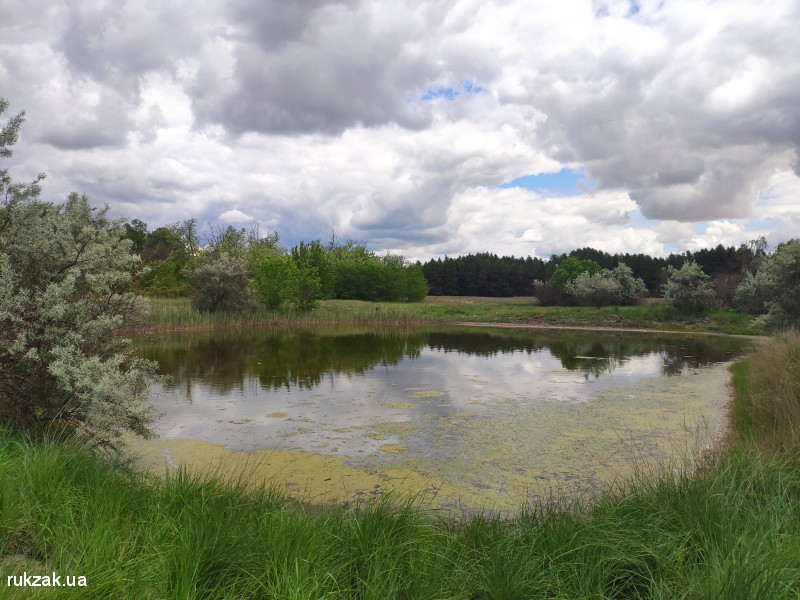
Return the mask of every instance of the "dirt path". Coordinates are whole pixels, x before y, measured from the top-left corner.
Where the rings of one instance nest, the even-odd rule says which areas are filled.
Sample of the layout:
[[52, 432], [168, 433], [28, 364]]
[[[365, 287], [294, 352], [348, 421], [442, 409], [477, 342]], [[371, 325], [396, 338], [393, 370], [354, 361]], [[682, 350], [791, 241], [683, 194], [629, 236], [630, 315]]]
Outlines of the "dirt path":
[[579, 326], [573, 325], [558, 325], [539, 323], [508, 323], [474, 322], [453, 322], [449, 325], [456, 326], [513, 329], [558, 330], [583, 331], [593, 331], [635, 333], [651, 333], [685, 335], [694, 335], [715, 336], [736, 337], [762, 341], [770, 338], [764, 336], [735, 335], [716, 332], [695, 331], [687, 330], [669, 330], [645, 328], [621, 327], [596, 326], [584, 325]]

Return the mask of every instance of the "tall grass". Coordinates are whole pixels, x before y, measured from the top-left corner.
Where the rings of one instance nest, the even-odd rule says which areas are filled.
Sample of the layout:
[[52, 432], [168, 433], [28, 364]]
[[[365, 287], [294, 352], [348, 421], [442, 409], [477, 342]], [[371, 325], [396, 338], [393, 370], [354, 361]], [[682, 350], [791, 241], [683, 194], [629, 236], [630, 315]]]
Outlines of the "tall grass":
[[222, 484], [210, 477], [181, 472], [155, 480], [101, 462], [69, 443], [35, 443], [2, 429], [0, 445], [0, 597], [21, 591], [6, 586], [9, 573], [85, 575], [88, 588], [41, 589], [43, 598], [593, 598], [791, 598], [800, 587], [800, 472], [793, 461], [740, 451], [726, 453], [697, 465], [701, 475], [642, 477], [629, 482], [624, 492], [608, 493], [589, 503], [557, 508], [555, 504], [529, 506], [514, 520], [485, 515], [462, 521], [440, 518], [411, 500], [385, 497], [363, 508], [326, 507], [311, 514], [271, 490]]
[[152, 299], [148, 328], [152, 330], [180, 330], [292, 325], [310, 325], [327, 323], [392, 325], [405, 327], [438, 323], [500, 323], [536, 326], [636, 328], [711, 332], [733, 334], [752, 334], [761, 332], [750, 328], [752, 317], [729, 311], [718, 311], [705, 315], [682, 316], [672, 306], [656, 305], [594, 308], [590, 307], [550, 307], [538, 306], [534, 298], [427, 297], [422, 303], [369, 302], [350, 300], [325, 300], [312, 312], [276, 311], [260, 309], [237, 313], [202, 313], [192, 308], [188, 298]]
[[737, 394], [733, 412], [734, 421], [741, 437], [765, 452], [800, 456], [800, 333], [795, 330], [775, 336], [769, 343], [760, 345], [747, 359], [733, 368], [733, 384]]
[[409, 326], [418, 324], [422, 325], [437, 321], [436, 317], [422, 310], [410, 308], [412, 305], [401, 303], [373, 303], [354, 301], [327, 301], [319, 308], [311, 312], [291, 311], [277, 311], [261, 309], [230, 313], [226, 312], [206, 313], [195, 310], [186, 298], [168, 299], [159, 298], [150, 300], [151, 305], [147, 328], [153, 330], [183, 330], [228, 328], [233, 329], [260, 326], [309, 325], [335, 323], [350, 324], [361, 323], [379, 325]]

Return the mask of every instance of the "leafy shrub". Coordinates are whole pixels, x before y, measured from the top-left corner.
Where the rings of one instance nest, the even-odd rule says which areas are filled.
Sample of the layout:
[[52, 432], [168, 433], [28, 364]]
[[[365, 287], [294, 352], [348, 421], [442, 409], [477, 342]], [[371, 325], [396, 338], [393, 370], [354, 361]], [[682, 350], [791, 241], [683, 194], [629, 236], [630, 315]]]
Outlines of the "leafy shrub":
[[663, 296], [665, 300], [672, 303], [675, 307], [687, 312], [700, 312], [707, 308], [714, 298], [714, 291], [711, 285], [709, 276], [705, 274], [699, 265], [693, 261], [688, 261], [678, 270], [673, 265], [668, 266], [668, 279], [663, 288]]
[[614, 298], [621, 294], [621, 288], [620, 284], [609, 276], [607, 271], [591, 274], [588, 272], [582, 272], [572, 281], [567, 283], [564, 290], [570, 295], [581, 300], [583, 300], [598, 308], [610, 304]]
[[249, 286], [249, 277], [245, 258], [225, 254], [221, 254], [206, 263], [186, 272], [186, 277], [193, 289], [192, 304], [196, 309], [202, 312], [239, 312], [252, 307], [254, 303], [253, 296]]
[[778, 246], [774, 254], [763, 259], [761, 266], [755, 275], [749, 273], [738, 287], [734, 296], [734, 305], [748, 312], [762, 315], [756, 320], [756, 324], [771, 328], [787, 326], [800, 323], [800, 240], [795, 239]]
[[[140, 258], [131, 252], [132, 242], [124, 238], [123, 220], [109, 220], [107, 207], [98, 211], [90, 206], [87, 197], [72, 193], [64, 204], [57, 205], [38, 200], [40, 176], [33, 184], [13, 184], [6, 170], [0, 174], [0, 195], [6, 199], [0, 206], [0, 414], [5, 421], [37, 431], [47, 428], [70, 429], [91, 447], [118, 450], [123, 430], [147, 436], [155, 414], [149, 402], [149, 383], [156, 369], [153, 363], [132, 357], [128, 352], [130, 341], [117, 335], [121, 328], [137, 324], [147, 311], [147, 303], [130, 290]], [[0, 132], [0, 156], [10, 156], [23, 115], [12, 118]], [[0, 114], [9, 104], [0, 99]]]
[[610, 278], [619, 286], [614, 296], [613, 301], [618, 304], [623, 305], [635, 305], [639, 300], [647, 295], [648, 291], [643, 279], [634, 277], [632, 269], [624, 263], [619, 263], [617, 267], [612, 270], [606, 272]]

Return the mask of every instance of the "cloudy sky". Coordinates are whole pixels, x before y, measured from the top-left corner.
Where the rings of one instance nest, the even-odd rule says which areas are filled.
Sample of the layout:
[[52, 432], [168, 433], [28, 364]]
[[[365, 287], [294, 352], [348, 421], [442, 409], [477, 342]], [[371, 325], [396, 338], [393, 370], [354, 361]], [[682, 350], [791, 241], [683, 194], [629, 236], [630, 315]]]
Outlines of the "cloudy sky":
[[361, 241], [377, 252], [397, 252], [414, 259], [488, 251], [507, 255], [544, 257], [586, 245], [612, 252], [663, 253], [745, 241], [763, 234], [773, 243], [800, 235], [800, 8], [798, 0], [519, 0], [235, 0], [1, 0], [0, 5], [0, 95], [12, 102], [7, 116], [25, 109], [28, 118], [8, 167], [18, 181], [46, 171], [44, 198], [60, 203], [71, 190], [87, 193], [95, 205], [109, 204], [114, 215], [144, 220], [151, 228], [193, 217], [201, 222], [276, 230], [285, 244], [336, 235]]

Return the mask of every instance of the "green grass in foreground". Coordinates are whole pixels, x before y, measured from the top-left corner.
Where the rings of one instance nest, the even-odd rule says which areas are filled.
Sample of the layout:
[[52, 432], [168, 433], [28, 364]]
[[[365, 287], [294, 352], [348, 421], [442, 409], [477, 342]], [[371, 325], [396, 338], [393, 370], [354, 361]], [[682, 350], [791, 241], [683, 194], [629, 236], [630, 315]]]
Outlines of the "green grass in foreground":
[[800, 459], [797, 431], [800, 334], [790, 334], [761, 345], [737, 374], [736, 390], [749, 390], [744, 405], [738, 396], [736, 424], [745, 424], [733, 444], [720, 454], [698, 459], [691, 473], [642, 473], [623, 486], [580, 504], [523, 507], [519, 517], [509, 520], [487, 516], [463, 521], [441, 518], [421, 505], [389, 496], [366, 508], [329, 507], [309, 512], [274, 491], [222, 485], [212, 478], [183, 473], [160, 480], [120, 469], [64, 442], [37, 442], [0, 428], [0, 596], [29, 597], [29, 591], [7, 587], [8, 575], [26, 573], [86, 576], [88, 588], [42, 590], [41, 597], [66, 598], [601, 598], [797, 598], [800, 591]]
[[[396, 504], [389, 497], [365, 509], [330, 508], [312, 516], [268, 490], [247, 491], [183, 473], [160, 482], [129, 474], [64, 443], [33, 443], [3, 430], [0, 436], [0, 546], [3, 550], [1, 597], [12, 595], [6, 576], [23, 572], [86, 576], [87, 588], [43, 590], [42, 597], [67, 598], [632, 598], [789, 598], [800, 589], [800, 475], [796, 462], [733, 451], [705, 464], [699, 476], [663, 476], [633, 480], [623, 494], [606, 494], [590, 506], [559, 510], [533, 507], [512, 521], [486, 517], [464, 522], [442, 520], [412, 502]], [[32, 590], [17, 590], [23, 598]]]
[[749, 327], [753, 317], [730, 311], [713, 311], [707, 315], [693, 316], [682, 315], [671, 306], [653, 304], [627, 307], [605, 307], [599, 310], [591, 307], [539, 307], [534, 298], [427, 297], [422, 303], [367, 302], [348, 300], [327, 300], [311, 313], [281, 312], [262, 310], [232, 314], [203, 314], [194, 310], [187, 299], [152, 299], [149, 326], [159, 329], [179, 329], [296, 324], [310, 325], [318, 323], [357, 323], [414, 325], [439, 323], [470, 322], [571, 327], [600, 327], [661, 329], [739, 334], [756, 334], [762, 332]]

